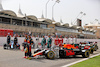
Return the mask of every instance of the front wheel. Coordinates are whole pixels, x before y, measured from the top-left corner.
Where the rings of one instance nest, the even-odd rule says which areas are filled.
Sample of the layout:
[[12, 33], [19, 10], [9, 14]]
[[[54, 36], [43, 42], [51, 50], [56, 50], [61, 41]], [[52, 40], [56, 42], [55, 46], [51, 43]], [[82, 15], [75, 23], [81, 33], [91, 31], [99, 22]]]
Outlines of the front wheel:
[[54, 59], [55, 55], [53, 51], [48, 51], [45, 56], [46, 56], [46, 58], [50, 59]]
[[86, 50], [85, 53], [82, 54], [83, 57], [86, 58], [90, 56], [90, 54], [89, 50]]

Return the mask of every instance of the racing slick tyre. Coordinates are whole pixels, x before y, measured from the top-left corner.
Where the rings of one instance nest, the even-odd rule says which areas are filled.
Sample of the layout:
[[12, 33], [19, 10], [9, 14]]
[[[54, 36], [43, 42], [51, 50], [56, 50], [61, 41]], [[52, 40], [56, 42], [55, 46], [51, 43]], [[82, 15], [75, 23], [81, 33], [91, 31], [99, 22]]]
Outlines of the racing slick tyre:
[[83, 57], [86, 58], [90, 56], [90, 51], [88, 50], [86, 50], [85, 53], [82, 54]]
[[64, 58], [65, 57], [65, 53], [64, 50], [59, 50], [59, 56], [60, 58]]
[[94, 50], [92, 47], [90, 50], [91, 55], [92, 53], [93, 55]]
[[94, 48], [94, 51], [97, 51], [98, 47], [96, 45]]
[[3, 48], [6, 49], [7, 45], [5, 44], [4, 43]]
[[54, 59], [55, 55], [56, 54], [52, 51], [47, 51], [45, 55], [47, 59]]

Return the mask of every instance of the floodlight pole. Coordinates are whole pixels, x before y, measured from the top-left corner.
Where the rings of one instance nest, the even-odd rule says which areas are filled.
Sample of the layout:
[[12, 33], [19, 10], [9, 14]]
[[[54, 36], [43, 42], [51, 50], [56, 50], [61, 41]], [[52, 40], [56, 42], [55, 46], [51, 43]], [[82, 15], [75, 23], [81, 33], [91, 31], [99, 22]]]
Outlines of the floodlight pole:
[[53, 6], [52, 7], [52, 19], [54, 22], [54, 7], [56, 4], [57, 3], [61, 2], [59, 1], [61, 0], [56, 0]]
[[45, 18], [47, 18], [47, 6], [50, 0], [48, 0], [45, 6]]
[[80, 12], [73, 22], [74, 25], [76, 22], [77, 17], [81, 14], [83, 14], [83, 12]]

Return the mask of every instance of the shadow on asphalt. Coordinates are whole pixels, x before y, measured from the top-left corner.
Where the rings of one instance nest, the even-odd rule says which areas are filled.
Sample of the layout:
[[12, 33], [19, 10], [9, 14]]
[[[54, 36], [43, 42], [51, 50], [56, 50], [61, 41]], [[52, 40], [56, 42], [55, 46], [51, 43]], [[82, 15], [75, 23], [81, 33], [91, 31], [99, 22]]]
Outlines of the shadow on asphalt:
[[41, 62], [41, 61], [44, 62], [42, 61], [46, 59], [47, 60], [58, 60], [69, 59], [73, 59], [74, 58], [75, 59], [80, 58], [84, 58], [81, 56], [77, 56], [75, 57], [71, 57], [59, 58], [52, 59], [48, 59], [44, 57], [36, 58], [32, 57], [31, 61], [32, 60], [35, 61], [33, 60]]

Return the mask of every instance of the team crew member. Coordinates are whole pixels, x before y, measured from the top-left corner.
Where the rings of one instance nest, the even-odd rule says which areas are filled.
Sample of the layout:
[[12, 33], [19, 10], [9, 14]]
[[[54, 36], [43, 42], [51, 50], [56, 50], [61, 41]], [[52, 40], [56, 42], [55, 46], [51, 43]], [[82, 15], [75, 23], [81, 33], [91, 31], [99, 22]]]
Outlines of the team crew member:
[[31, 57], [31, 45], [33, 45], [33, 41], [30, 35], [28, 37], [27, 43], [28, 43], [27, 47], [28, 45], [28, 56]]
[[39, 39], [39, 35], [38, 37], [37, 35], [36, 40], [35, 48], [38, 48]]
[[25, 48], [27, 43], [28, 37], [29, 36], [25, 35], [24, 44], [23, 43], [24, 46], [24, 50]]
[[27, 34], [25, 34], [24, 44], [23, 42], [22, 46], [22, 50], [20, 51], [24, 51], [25, 47], [26, 47], [28, 38]]
[[67, 37], [64, 39], [64, 44], [69, 44], [69, 41]]
[[49, 36], [47, 43], [47, 48], [51, 48], [52, 39], [51, 38], [49, 34], [48, 38]]
[[73, 36], [69, 37], [69, 44], [72, 44], [73, 42], [73, 37], [71, 37]]
[[25, 57], [22, 58], [26, 58], [27, 60], [28, 56], [28, 46], [26, 44], [25, 51]]
[[56, 46], [59, 45], [59, 41], [57, 40], [59, 40], [57, 34], [55, 39], [54, 42]]
[[73, 43], [76, 44], [77, 42], [77, 40], [76, 35], [73, 39]]
[[62, 36], [60, 36], [59, 41], [59, 47], [61, 48], [63, 45], [63, 40]]
[[41, 41], [42, 49], [44, 49], [46, 44], [46, 40], [44, 36], [43, 35], [42, 43]]
[[7, 38], [7, 44], [10, 44], [11, 38], [10, 33], [8, 33]]
[[16, 35], [15, 34], [14, 43], [16, 49], [17, 47], [18, 40]]

